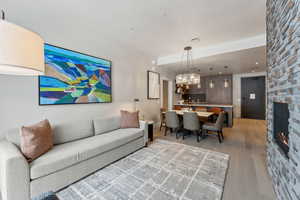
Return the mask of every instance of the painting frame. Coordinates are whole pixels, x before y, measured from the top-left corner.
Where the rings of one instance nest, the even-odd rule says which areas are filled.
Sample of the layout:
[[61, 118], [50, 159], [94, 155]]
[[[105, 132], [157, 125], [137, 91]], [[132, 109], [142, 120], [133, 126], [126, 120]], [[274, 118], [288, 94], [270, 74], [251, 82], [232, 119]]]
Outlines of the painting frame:
[[[154, 71], [148, 70], [147, 73], [147, 98], [150, 100], [156, 100], [160, 99], [160, 73]], [[155, 97], [151, 92], [151, 88], [149, 87], [156, 88], [157, 91], [154, 92], [157, 93]], [[152, 83], [151, 80], [152, 80], [151, 76], [155, 77], [156, 80], [157, 78], [157, 83]], [[158, 85], [155, 85], [156, 84]]]
[[47, 45], [57, 48], [63, 49], [64, 50], [69, 51], [80, 54], [90, 57], [103, 60], [109, 62], [110, 64], [110, 71], [109, 75], [110, 83], [110, 101], [98, 102], [92, 102], [68, 103], [50, 104], [42, 103], [41, 100], [41, 90], [40, 92], [41, 77], [46, 76], [44, 75], [39, 75], [38, 78], [38, 98], [39, 106], [51, 106], [70, 105], [78, 105], [97, 104], [101, 104], [112, 103], [113, 101], [113, 88], [112, 79], [113, 67], [113, 63], [111, 60], [99, 57], [73, 50], [55, 45], [47, 43], [44, 43], [44, 46]]

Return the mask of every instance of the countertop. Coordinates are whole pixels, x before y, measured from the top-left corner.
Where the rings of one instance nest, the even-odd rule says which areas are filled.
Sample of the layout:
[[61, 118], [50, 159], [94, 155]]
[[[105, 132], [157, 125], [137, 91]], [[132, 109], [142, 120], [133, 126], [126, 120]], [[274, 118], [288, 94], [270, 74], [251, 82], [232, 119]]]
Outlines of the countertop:
[[176, 106], [196, 106], [211, 107], [218, 107], [229, 108], [233, 108], [233, 105], [217, 104], [204, 104], [198, 103], [200, 104], [194, 103], [196, 104], [191, 103], [193, 104], [173, 104]]

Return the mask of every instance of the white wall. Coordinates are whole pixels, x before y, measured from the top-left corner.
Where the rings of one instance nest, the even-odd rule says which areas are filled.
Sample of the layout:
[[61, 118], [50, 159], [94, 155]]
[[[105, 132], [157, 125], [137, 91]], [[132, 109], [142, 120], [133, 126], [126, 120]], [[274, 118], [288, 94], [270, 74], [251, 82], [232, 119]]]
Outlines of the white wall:
[[174, 102], [173, 103], [174, 99], [174, 94], [175, 94], [174, 90], [175, 92], [174, 84], [175, 84], [174, 80], [171, 79], [167, 77], [163, 74], [161, 74], [161, 78], [160, 83], [161, 87], [160, 88], [160, 93], [161, 97], [160, 100], [160, 107], [163, 107], [163, 81], [168, 81], [168, 109], [171, 110], [173, 108]]
[[96, 117], [118, 115], [120, 109], [133, 109], [133, 98], [139, 98], [142, 100], [140, 109], [147, 119], [152, 119], [157, 120], [159, 112], [159, 101], [149, 101], [146, 99], [147, 95], [147, 75], [146, 71], [151, 60], [144, 55], [139, 54], [138, 52], [134, 53], [128, 51], [117, 42], [99, 38], [99, 40], [93, 42], [84, 38], [73, 38], [71, 34], [69, 37], [60, 37], [56, 34], [46, 33], [43, 34], [43, 30], [37, 30], [43, 35], [48, 35], [48, 37], [44, 37], [47, 43], [56, 45], [92, 55], [105, 58], [112, 60], [113, 65], [112, 72], [112, 81], [113, 103], [72, 105], [38, 106], [38, 77], [27, 77], [0, 75], [0, 88], [1, 94], [0, 103], [0, 137], [3, 136], [2, 131], [14, 127], [20, 127], [21, 125], [34, 123], [47, 117], [52, 122], [75, 120], [90, 119]]
[[233, 77], [233, 96], [234, 114], [234, 118], [240, 118], [241, 116], [241, 78], [246, 77], [247, 77], [266, 76], [266, 72], [254, 72], [256, 73], [252, 73], [234, 74]]
[[140, 116], [145, 119], [148, 120], [152, 120], [156, 122], [160, 121], [159, 120], [160, 108], [160, 103], [159, 99], [157, 100], [151, 100], [147, 99], [147, 70], [148, 70], [157, 71], [155, 70], [154, 70], [152, 64], [147, 63], [149, 62], [145, 62], [139, 66], [136, 70], [137, 75], [136, 76], [136, 97], [140, 99], [140, 101], [137, 106], [140, 111]]
[[[177, 101], [175, 91], [176, 87], [175, 82], [176, 73], [173, 71], [165, 69], [162, 67], [158, 67], [158, 70], [156, 70], [160, 73], [161, 83], [161, 90], [160, 88], [161, 97], [162, 97], [163, 93], [163, 89], [162, 86], [163, 80], [169, 81], [168, 82], [168, 87], [169, 93], [168, 97], [169, 99], [168, 103], [169, 109], [172, 109], [174, 104], [178, 102]], [[162, 108], [163, 104], [163, 99], [161, 98], [160, 101], [160, 105]]]

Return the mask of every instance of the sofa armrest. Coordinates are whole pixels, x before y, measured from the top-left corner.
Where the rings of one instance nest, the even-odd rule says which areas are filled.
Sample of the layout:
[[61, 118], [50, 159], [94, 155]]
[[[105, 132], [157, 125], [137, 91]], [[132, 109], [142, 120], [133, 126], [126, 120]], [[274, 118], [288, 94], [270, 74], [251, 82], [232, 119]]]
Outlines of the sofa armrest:
[[143, 129], [144, 133], [144, 144], [145, 146], [148, 141], [148, 123], [145, 121], [140, 121], [140, 128]]
[[29, 168], [29, 164], [20, 151], [15, 145], [5, 140], [1, 140], [0, 143], [0, 184], [2, 196], [2, 200], [15, 200], [19, 199], [26, 200], [30, 200], [30, 185]]

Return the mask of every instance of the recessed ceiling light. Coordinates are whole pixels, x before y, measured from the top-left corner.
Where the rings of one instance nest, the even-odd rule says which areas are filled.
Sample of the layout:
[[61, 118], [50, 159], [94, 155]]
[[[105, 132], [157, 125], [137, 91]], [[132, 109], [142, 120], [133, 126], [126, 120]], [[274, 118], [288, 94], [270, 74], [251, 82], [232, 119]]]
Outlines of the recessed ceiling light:
[[219, 72], [219, 74], [222, 74], [222, 72]]
[[258, 65], [260, 63], [257, 62], [254, 64]]
[[167, 13], [165, 9], [164, 8], [160, 8], [160, 12], [161, 12], [163, 17], [166, 17], [167, 15]]
[[194, 37], [196, 38], [192, 38], [191, 41], [192, 42], [200, 42], [200, 41], [199, 37]]

